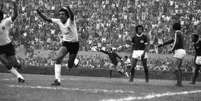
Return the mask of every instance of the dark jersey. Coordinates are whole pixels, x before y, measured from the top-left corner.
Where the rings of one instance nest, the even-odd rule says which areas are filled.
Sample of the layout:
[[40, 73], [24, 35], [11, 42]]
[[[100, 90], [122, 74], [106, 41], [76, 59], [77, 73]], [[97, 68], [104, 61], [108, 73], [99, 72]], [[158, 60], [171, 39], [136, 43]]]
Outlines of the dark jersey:
[[144, 35], [139, 36], [135, 35], [132, 39], [133, 46], [133, 50], [144, 50], [147, 44], [148, 44], [148, 40], [147, 36], [143, 34]]
[[172, 49], [172, 50], [183, 49], [184, 49], [184, 37], [181, 31], [176, 31], [175, 34], [174, 43]]
[[201, 40], [199, 40], [199, 41], [194, 44], [194, 45], [196, 56], [201, 56]]
[[100, 52], [102, 52], [108, 55], [112, 63], [112, 64], [117, 65], [118, 63], [118, 62], [117, 58], [121, 59], [121, 57], [117, 54], [115, 52], [111, 52], [111, 53], [106, 51], [100, 50]]
[[158, 46], [163, 46], [173, 43], [172, 51], [179, 49], [184, 49], [184, 45], [185, 41], [184, 43], [184, 37], [181, 31], [177, 31], [176, 30], [174, 39], [169, 40], [161, 45]]

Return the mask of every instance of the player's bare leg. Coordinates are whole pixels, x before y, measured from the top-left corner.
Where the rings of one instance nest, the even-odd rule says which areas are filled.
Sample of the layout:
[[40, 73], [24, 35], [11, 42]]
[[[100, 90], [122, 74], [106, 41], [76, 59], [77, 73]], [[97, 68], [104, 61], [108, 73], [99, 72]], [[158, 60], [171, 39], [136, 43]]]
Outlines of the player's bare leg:
[[60, 83], [61, 81], [61, 64], [63, 59], [67, 53], [67, 49], [65, 47], [61, 47], [59, 50], [55, 59], [55, 63], [56, 61], [54, 69], [55, 73], [55, 81], [50, 85], [54, 86], [58, 86], [62, 84]]
[[15, 56], [8, 56], [9, 63], [11, 63], [13, 67], [17, 68], [18, 69], [22, 69], [20, 62], [19, 64]]
[[147, 63], [147, 59], [142, 59], [142, 63], [144, 68], [145, 78], [145, 80], [148, 84], [149, 80], [149, 76]]
[[183, 86], [182, 83], [182, 72], [181, 67], [182, 63], [182, 59], [178, 59], [176, 60], [177, 66], [175, 72], [174, 72], [176, 76], [177, 82], [176, 86], [182, 87]]
[[131, 76], [130, 77], [129, 82], [133, 82], [134, 77], [135, 73], [135, 68], [137, 64], [137, 61], [139, 60], [132, 58], [131, 63], [131, 67], [130, 72]]
[[196, 66], [192, 80], [191, 84], [196, 84], [196, 79], [197, 79], [199, 75], [200, 67], [201, 66], [197, 65]]
[[72, 69], [74, 65], [74, 61], [77, 55], [78, 54], [70, 54], [72, 53], [69, 54], [68, 67], [70, 71]]
[[[7, 61], [9, 60], [8, 59], [12, 58], [10, 57], [8, 58], [5, 54], [1, 54], [0, 56], [0, 60], [12, 74], [17, 77], [19, 83], [24, 83], [25, 82], [24, 78], [16, 69], [15, 67], [14, 69], [14, 65], [13, 67], [12, 63], [13, 65], [12, 60]], [[14, 60], [14, 59], [13, 58], [13, 60]], [[12, 62], [9, 62], [10, 61]]]

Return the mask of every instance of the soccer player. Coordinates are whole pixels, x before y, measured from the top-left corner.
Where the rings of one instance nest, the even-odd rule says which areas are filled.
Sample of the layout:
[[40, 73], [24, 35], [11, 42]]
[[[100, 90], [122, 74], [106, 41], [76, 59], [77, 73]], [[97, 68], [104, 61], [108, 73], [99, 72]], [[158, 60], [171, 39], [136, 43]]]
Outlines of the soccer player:
[[173, 43], [173, 47], [172, 47], [171, 51], [174, 52], [174, 56], [172, 56], [176, 58], [176, 61], [177, 67], [173, 68], [174, 70], [174, 72], [176, 76], [177, 81], [176, 86], [177, 86], [181, 87], [182, 85], [182, 72], [181, 67], [183, 59], [186, 55], [186, 52], [184, 48], [184, 38], [183, 33], [179, 30], [181, 30], [181, 26], [180, 23], [174, 23], [173, 26], [174, 35], [175, 35], [174, 39], [168, 40], [170, 41], [164, 42], [165, 43], [159, 45], [158, 47], [160, 47]]
[[130, 71], [131, 73], [129, 81], [132, 82], [133, 82], [135, 72], [135, 68], [137, 64], [137, 61], [140, 60], [141, 60], [144, 68], [145, 76], [145, 80], [148, 84], [149, 80], [149, 77], [147, 63], [147, 55], [149, 43], [148, 38], [147, 36], [143, 34], [143, 29], [145, 28], [141, 25], [139, 25], [135, 27], [135, 29], [136, 33], [132, 39], [132, 52], [131, 67]]
[[198, 77], [201, 65], [201, 40], [199, 40], [199, 35], [197, 34], [193, 34], [191, 37], [195, 51], [195, 57], [194, 62], [196, 67], [194, 73], [191, 84], [195, 84], [196, 82], [197, 77]]
[[65, 54], [69, 53], [68, 68], [71, 69], [74, 65], [74, 61], [77, 55], [79, 48], [79, 43], [77, 29], [76, 23], [74, 17], [74, 15], [72, 11], [69, 6], [65, 7], [64, 7], [59, 10], [59, 19], [55, 18], [50, 18], [41, 13], [42, 12], [38, 9], [37, 8], [37, 12], [41, 18], [48, 22], [57, 24], [59, 26], [62, 36], [62, 45], [58, 52], [57, 56], [55, 60], [56, 61], [55, 68], [55, 81], [50, 85], [54, 86], [58, 86], [61, 85], [61, 65], [63, 58], [67, 55]]
[[[101, 49], [98, 50], [103, 53], [108, 55], [111, 61], [111, 64], [109, 64], [109, 69], [110, 79], [112, 76], [112, 69], [116, 69], [118, 72], [119, 73], [124, 76], [124, 74], [122, 70], [123, 69], [118, 67], [121, 67], [122, 60], [120, 56], [113, 50], [111, 49], [113, 48], [110, 48], [106, 51], [105, 51]], [[118, 62], [118, 58], [120, 61], [121, 62]]]
[[127, 56], [125, 56], [124, 59], [125, 68], [126, 70], [125, 75], [128, 77], [130, 77], [130, 72], [129, 71], [131, 68], [131, 61], [129, 57]]
[[23, 83], [25, 82], [24, 78], [17, 70], [17, 69], [21, 69], [21, 65], [17, 62], [17, 60], [15, 56], [15, 49], [13, 43], [12, 45], [12, 41], [9, 35], [9, 31], [11, 28], [12, 23], [14, 22], [18, 15], [17, 6], [17, 1], [13, 1], [15, 0], [11, 1], [13, 2], [14, 8], [14, 13], [12, 17], [11, 16], [6, 18], [4, 18], [4, 13], [1, 9], [0, 12], [0, 60], [7, 68], [11, 73], [17, 77], [19, 83]]

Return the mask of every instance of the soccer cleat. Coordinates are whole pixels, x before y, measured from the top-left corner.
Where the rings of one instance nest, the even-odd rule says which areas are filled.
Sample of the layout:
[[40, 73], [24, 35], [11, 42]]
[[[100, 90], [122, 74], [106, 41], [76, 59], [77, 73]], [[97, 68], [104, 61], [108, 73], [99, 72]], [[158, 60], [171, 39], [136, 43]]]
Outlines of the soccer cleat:
[[195, 85], [197, 83], [194, 82], [190, 82], [190, 84]]
[[60, 86], [62, 84], [57, 80], [56, 80], [50, 85], [55, 86]]
[[133, 78], [131, 77], [130, 76], [129, 82], [133, 82]]
[[24, 83], [26, 81], [24, 79], [20, 78], [18, 78], [18, 82], [20, 83]]
[[183, 85], [181, 84], [177, 84], [179, 83], [175, 84], [175, 86], [179, 87], [183, 87]]

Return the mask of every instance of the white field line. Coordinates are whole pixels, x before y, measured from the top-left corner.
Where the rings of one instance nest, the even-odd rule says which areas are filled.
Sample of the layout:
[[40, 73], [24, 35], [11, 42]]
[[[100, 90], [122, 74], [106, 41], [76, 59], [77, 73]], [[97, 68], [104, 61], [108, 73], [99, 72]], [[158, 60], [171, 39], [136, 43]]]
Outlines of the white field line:
[[72, 88], [60, 87], [56, 87], [42, 86], [35, 86], [21, 85], [8, 85], [8, 87], [15, 88], [25, 88], [34, 89], [38, 89], [53, 90], [58, 90], [73, 91], [79, 91], [93, 93], [110, 93], [114, 94], [112, 93], [117, 94], [133, 94], [136, 92], [132, 91], [119, 90], [115, 90], [101, 89], [92, 89], [78, 88]]
[[194, 91], [189, 91], [175, 92], [171, 92], [156, 94], [150, 94], [145, 96], [141, 96], [137, 97], [131, 96], [123, 98], [115, 99], [105, 99], [99, 101], [127, 101], [142, 100], [147, 100], [157, 98], [165, 97], [172, 96], [185, 95], [192, 94], [201, 93], [201, 90], [192, 90]]

